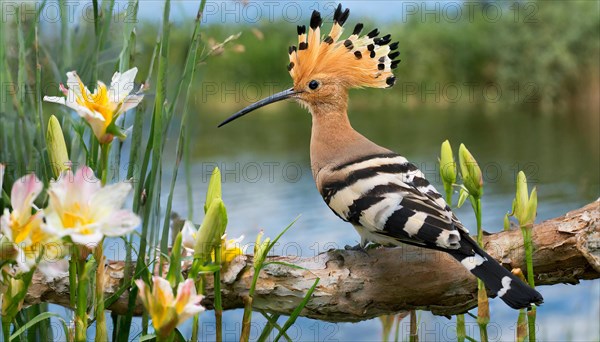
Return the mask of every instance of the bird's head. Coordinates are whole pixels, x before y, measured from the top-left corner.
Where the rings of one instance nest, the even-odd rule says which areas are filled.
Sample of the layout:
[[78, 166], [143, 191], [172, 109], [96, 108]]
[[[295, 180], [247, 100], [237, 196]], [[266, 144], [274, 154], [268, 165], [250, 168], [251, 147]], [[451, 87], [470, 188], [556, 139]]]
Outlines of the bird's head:
[[392, 72], [400, 61], [394, 59], [399, 56], [398, 47], [398, 42], [391, 43], [390, 34], [379, 37], [379, 31], [375, 29], [362, 36], [363, 24], [358, 23], [349, 37], [345, 39], [340, 39], [343, 31], [343, 26], [349, 15], [349, 9], [343, 10], [339, 4], [333, 16], [333, 25], [328, 35], [322, 38], [320, 30], [323, 21], [319, 12], [313, 11], [308, 32], [305, 26], [298, 26], [298, 45], [290, 47], [288, 51], [290, 62], [288, 66], [288, 70], [293, 80], [293, 87], [263, 99], [243, 109], [220, 124], [219, 127], [224, 125], [252, 111], [268, 104], [291, 98], [296, 100], [313, 112], [320, 107], [335, 107], [346, 103], [346, 94], [348, 89], [368, 87], [381, 88], [388, 88], [394, 85], [395, 78]]

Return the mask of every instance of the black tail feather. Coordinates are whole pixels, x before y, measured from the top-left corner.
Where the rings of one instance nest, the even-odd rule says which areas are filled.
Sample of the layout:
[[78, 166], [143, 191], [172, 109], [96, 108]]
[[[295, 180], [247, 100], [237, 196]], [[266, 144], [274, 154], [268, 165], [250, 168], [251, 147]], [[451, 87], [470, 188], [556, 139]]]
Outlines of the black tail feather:
[[[455, 252], [451, 250], [449, 253], [478, 278], [482, 280], [488, 289], [494, 294], [501, 298], [508, 305], [514, 309], [528, 308], [533, 304], [540, 305], [543, 301], [543, 297], [539, 292], [532, 288], [517, 277], [508, 270], [500, 265], [495, 259], [486, 253], [469, 237], [463, 235], [461, 241], [461, 248]], [[475, 255], [468, 255], [463, 252], [466, 250], [474, 251]]]

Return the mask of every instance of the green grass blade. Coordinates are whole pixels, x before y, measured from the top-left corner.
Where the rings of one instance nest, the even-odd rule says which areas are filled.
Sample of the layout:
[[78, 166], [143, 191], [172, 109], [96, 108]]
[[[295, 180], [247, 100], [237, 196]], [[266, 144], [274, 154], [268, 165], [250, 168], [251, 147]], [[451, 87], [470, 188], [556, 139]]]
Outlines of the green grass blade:
[[[8, 66], [6, 54], [5, 37], [8, 27], [6, 20], [0, 20], [0, 84], [4, 85], [7, 84], [7, 74], [10, 70], [4, 66]], [[5, 120], [6, 112], [6, 103], [8, 99], [6, 98], [3, 92], [0, 99], [0, 117], [2, 121]], [[2, 136], [5, 137], [8, 135], [4, 134], [5, 124], [2, 122]]]
[[267, 249], [267, 254], [272, 248], [278, 241], [296, 222], [300, 217], [301, 216], [298, 216], [276, 236], [276, 238], [271, 241]]
[[[118, 70], [122, 73], [128, 70], [132, 61], [134, 60], [134, 55], [136, 40], [136, 35], [134, 23], [137, 22], [137, 16], [139, 5], [137, 0], [130, 0], [126, 9], [132, 11], [132, 19], [125, 19], [123, 31], [123, 46], [119, 56], [119, 61]], [[114, 164], [118, 167], [114, 167], [116, 179], [120, 179], [120, 164], [122, 152], [123, 142], [119, 139], [116, 144], [117, 145], [114, 152]], [[127, 120], [128, 112], [122, 113], [122, 120], [121, 129], [125, 131], [125, 127]], [[139, 145], [132, 144], [131, 151], [137, 151]], [[136, 107], [136, 112], [141, 114]]]
[[62, 74], [65, 74], [71, 66], [72, 62], [71, 56], [72, 56], [70, 31], [68, 26], [69, 24], [69, 16], [68, 11], [67, 0], [59, 0], [59, 5], [61, 25], [61, 51], [60, 70]]
[[44, 132], [46, 132], [42, 107], [42, 93], [41, 88], [42, 84], [41, 75], [41, 68], [39, 56], [39, 47], [38, 26], [36, 22], [35, 29], [35, 38], [34, 43], [36, 67], [35, 68], [35, 77], [36, 81], [35, 86], [36, 119], [36, 130], [38, 138], [38, 149], [42, 163], [41, 171], [43, 172], [43, 180], [46, 185], [50, 179], [51, 171], [51, 166], [48, 161], [45, 136]]
[[39, 23], [43, 19], [41, 16], [46, 6], [47, 2], [47, 0], [43, 0], [39, 5], [36, 5], [36, 13], [35, 17], [37, 20], [35, 24], [36, 25], [31, 25], [26, 38], [25, 40], [26, 44], [26, 46], [32, 46], [35, 39], [36, 32], [35, 31]]
[[266, 342], [273, 329], [277, 329], [279, 331], [283, 333], [283, 337], [288, 341], [292, 341], [286, 333], [281, 331], [282, 329], [277, 322], [278, 318], [282, 315], [278, 314], [274, 314], [270, 315], [262, 310], [258, 310], [265, 318], [267, 321], [267, 323], [263, 329], [260, 336], [258, 337], [257, 342]]
[[[192, 92], [192, 86], [197, 63], [196, 62], [200, 37], [200, 25], [201, 21], [197, 19], [188, 52], [182, 80], [179, 84], [173, 104], [177, 103], [179, 92], [183, 84], [187, 84], [187, 91], [183, 102], [185, 107], [182, 116], [179, 133], [179, 137], [176, 149], [176, 159], [173, 166], [171, 183], [166, 208], [165, 217], [163, 225], [163, 240], [167, 238], [172, 207], [172, 202], [180, 163], [183, 156], [184, 148], [187, 139], [186, 132], [188, 113], [189, 112], [187, 104]], [[204, 0], [200, 3], [199, 13], [202, 12], [206, 1]], [[170, 106], [169, 112], [173, 112], [174, 106]], [[169, 124], [170, 116], [167, 120], [167, 125]]]
[[64, 322], [64, 321], [61, 316], [55, 313], [49, 312], [44, 312], [31, 319], [12, 334], [9, 341], [13, 341], [17, 338], [24, 332], [38, 323], [46, 319], [48, 319], [52, 317], [55, 317], [60, 320]]
[[154, 334], [147, 334], [149, 335], [144, 335], [140, 337], [139, 342], [143, 342], [148, 341], [155, 339], [156, 339], [156, 335]]
[[267, 262], [263, 264], [263, 267], [272, 264], [280, 265], [296, 269], [309, 271], [309, 270], [301, 266], [295, 265], [290, 263], [277, 261], [270, 261], [272, 262]]
[[289, 329], [295, 322], [299, 316], [301, 312], [307, 304], [316, 288], [321, 278], [316, 278], [316, 279], [313, 285], [309, 290], [305, 296], [300, 304], [293, 311], [288, 319], [283, 326], [282, 329], [277, 336], [274, 341], [276, 342], [282, 337], [283, 333]]
[[124, 72], [130, 68], [130, 62], [133, 58], [133, 53], [135, 49], [136, 33], [134, 29], [137, 18], [139, 6], [138, 0], [131, 0], [128, 2], [127, 9], [128, 11], [132, 11], [131, 20], [128, 15], [124, 21], [123, 34], [123, 46], [121, 51], [119, 55], [119, 71]]
[[20, 11], [16, 10], [17, 26], [18, 52], [18, 61], [17, 84], [18, 88], [17, 95], [19, 106], [19, 112], [21, 137], [24, 148], [24, 153], [23, 162], [28, 164], [28, 170], [34, 165], [29, 164], [33, 161], [32, 155], [33, 145], [29, 136], [28, 121], [25, 114], [26, 98], [25, 90], [27, 77], [26, 66], [26, 46], [23, 32], [24, 30]]
[[[155, 101], [155, 111], [154, 136], [152, 150], [152, 168], [150, 177], [152, 185], [157, 196], [152, 196], [157, 199], [157, 214], [160, 204], [160, 175], [162, 174], [161, 159], [163, 143], [163, 124], [167, 85], [168, 51], [169, 53], [169, 36], [170, 24], [169, 20], [170, 14], [170, 0], [165, 1], [163, 16], [162, 39], [158, 68], [157, 89]], [[162, 236], [160, 243], [160, 253], [166, 253], [168, 249], [168, 237], [169, 229], [163, 229]], [[162, 274], [162, 267], [159, 267], [159, 274]]]

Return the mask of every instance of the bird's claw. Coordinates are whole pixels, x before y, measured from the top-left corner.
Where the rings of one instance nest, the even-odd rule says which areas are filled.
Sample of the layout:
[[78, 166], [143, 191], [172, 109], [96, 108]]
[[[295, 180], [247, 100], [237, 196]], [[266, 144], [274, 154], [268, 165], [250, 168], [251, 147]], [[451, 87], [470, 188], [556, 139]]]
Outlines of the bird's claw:
[[345, 245], [344, 249], [350, 251], [364, 251], [364, 248], [360, 243], [354, 246], [346, 245]]
[[379, 244], [374, 243], [370, 242], [365, 245], [361, 244], [360, 243], [354, 246], [347, 245], [343, 248], [348, 251], [358, 251], [363, 253], [368, 254], [367, 252], [372, 249], [376, 249], [382, 246]]

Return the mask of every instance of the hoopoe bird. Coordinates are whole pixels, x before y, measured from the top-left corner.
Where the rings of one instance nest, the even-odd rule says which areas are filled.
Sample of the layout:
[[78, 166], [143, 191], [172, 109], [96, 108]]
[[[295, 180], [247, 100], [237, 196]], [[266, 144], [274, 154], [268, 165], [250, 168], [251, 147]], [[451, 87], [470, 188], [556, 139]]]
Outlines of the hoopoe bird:
[[316, 185], [325, 202], [337, 216], [353, 225], [361, 237], [361, 247], [371, 242], [387, 246], [398, 246], [404, 243], [448, 253], [485, 284], [490, 290], [512, 308], [519, 309], [542, 303], [542, 296], [499, 264], [470, 237], [469, 232], [457, 218], [440, 194], [426, 179], [423, 173], [404, 157], [372, 142], [353, 129], [347, 115], [348, 89], [365, 87], [388, 88], [394, 86], [395, 78], [392, 72], [399, 62], [398, 42], [391, 43], [390, 34], [380, 37], [377, 28], [362, 36], [363, 24], [358, 23], [348, 39], [341, 39], [344, 24], [349, 16], [349, 9], [343, 10], [340, 4], [333, 15], [333, 25], [328, 35], [321, 39], [322, 18], [319, 12], [313, 11], [308, 32], [305, 26], [298, 26], [298, 45], [290, 47], [288, 70], [293, 80], [293, 87], [259, 101], [243, 109], [223, 122], [220, 127], [263, 106], [286, 99], [294, 99], [310, 111], [312, 118], [310, 149], [311, 168]]

